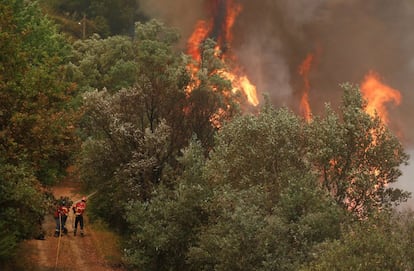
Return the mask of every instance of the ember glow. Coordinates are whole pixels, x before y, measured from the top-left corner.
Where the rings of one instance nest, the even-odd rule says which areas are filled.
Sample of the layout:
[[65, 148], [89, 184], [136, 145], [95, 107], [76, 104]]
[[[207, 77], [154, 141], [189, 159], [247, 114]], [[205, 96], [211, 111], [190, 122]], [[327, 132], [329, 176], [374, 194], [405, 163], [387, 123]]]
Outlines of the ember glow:
[[[236, 58], [231, 52], [229, 48], [233, 38], [232, 35], [232, 28], [238, 15], [242, 11], [242, 6], [236, 3], [232, 0], [212, 0], [208, 2], [208, 6], [210, 19], [198, 21], [192, 34], [187, 42], [187, 51], [198, 64], [201, 60], [200, 46], [205, 39], [212, 38], [217, 42], [217, 51], [221, 51], [221, 56], [223, 60], [230, 61], [231, 66], [235, 66], [237, 62]], [[255, 85], [251, 83], [247, 76], [242, 71], [238, 66], [230, 71], [220, 71], [220, 74], [231, 82], [233, 87], [232, 92], [240, 91], [246, 95], [248, 102], [255, 106], [259, 104], [257, 96], [257, 91]], [[197, 67], [193, 66], [189, 67], [194, 75], [197, 71]], [[188, 91], [191, 91], [192, 87], [189, 87]]]
[[376, 112], [384, 124], [389, 124], [389, 118], [388, 114], [387, 105], [391, 103], [398, 106], [401, 102], [401, 95], [399, 91], [388, 86], [381, 81], [379, 75], [371, 70], [365, 77], [361, 85], [361, 91], [368, 104], [367, 105], [366, 112], [372, 116], [374, 116]]
[[314, 55], [310, 53], [309, 53], [305, 59], [301, 64], [299, 67], [299, 74], [302, 76], [304, 84], [302, 95], [300, 103], [300, 111], [302, 115], [307, 121], [311, 121], [311, 110], [309, 102], [309, 95], [310, 87], [309, 74], [313, 60], [314, 60]]

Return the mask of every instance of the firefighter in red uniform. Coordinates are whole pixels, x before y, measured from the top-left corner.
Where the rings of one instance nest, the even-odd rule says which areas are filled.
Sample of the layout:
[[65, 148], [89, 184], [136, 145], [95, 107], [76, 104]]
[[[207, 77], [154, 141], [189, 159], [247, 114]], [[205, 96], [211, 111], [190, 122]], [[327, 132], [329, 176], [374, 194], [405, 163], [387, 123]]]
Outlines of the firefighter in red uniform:
[[68, 233], [68, 231], [66, 227], [66, 223], [68, 216], [69, 212], [69, 208], [66, 201], [63, 201], [62, 204], [61, 209], [60, 207], [61, 213], [61, 220], [63, 233], [66, 234]]
[[62, 200], [59, 205], [58, 205], [54, 214], [54, 216], [56, 224], [55, 235], [53, 236], [57, 237], [60, 236], [62, 230], [65, 235], [67, 232], [67, 230], [66, 226], [65, 226], [69, 210], [67, 206], [66, 205], [66, 201], [64, 200]]
[[84, 234], [83, 230], [84, 224], [83, 215], [85, 211], [86, 207], [86, 197], [83, 197], [81, 201], [76, 203], [72, 208], [75, 215], [75, 224], [74, 233], [75, 237], [76, 235], [78, 224], [80, 224], [80, 232], [82, 237]]

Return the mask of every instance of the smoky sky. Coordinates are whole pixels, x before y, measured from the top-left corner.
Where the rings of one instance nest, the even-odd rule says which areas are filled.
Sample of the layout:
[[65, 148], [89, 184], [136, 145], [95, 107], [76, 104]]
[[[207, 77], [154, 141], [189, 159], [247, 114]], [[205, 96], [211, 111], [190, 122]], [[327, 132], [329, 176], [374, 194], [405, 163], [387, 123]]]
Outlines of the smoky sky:
[[[298, 72], [298, 67], [310, 52], [315, 55], [309, 75], [310, 88], [309, 101], [313, 115], [322, 112], [325, 103], [330, 103], [334, 109], [340, 104], [343, 91], [338, 85], [347, 81], [358, 86], [369, 71], [375, 71], [380, 75], [382, 82], [400, 91], [402, 95], [402, 103], [398, 106], [388, 106], [391, 122], [390, 127], [402, 134], [404, 144], [412, 146], [414, 142], [414, 127], [411, 119], [414, 109], [414, 9], [414, 1], [409, 0], [256, 0], [233, 0], [244, 7], [234, 23], [231, 49], [237, 57], [239, 63], [251, 80], [257, 87], [260, 98], [266, 93], [276, 106], [288, 106], [296, 111], [299, 105], [300, 96], [303, 89], [303, 80]], [[182, 36], [182, 45], [192, 32], [197, 21], [208, 19], [209, 13], [205, 6], [210, 0], [141, 0], [141, 5], [150, 16], [157, 18], [179, 30]]]

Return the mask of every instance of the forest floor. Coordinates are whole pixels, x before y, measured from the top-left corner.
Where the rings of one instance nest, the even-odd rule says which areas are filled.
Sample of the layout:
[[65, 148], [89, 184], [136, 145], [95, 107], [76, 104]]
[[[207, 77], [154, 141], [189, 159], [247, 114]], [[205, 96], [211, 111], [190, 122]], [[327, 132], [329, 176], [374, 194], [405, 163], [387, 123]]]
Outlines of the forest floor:
[[[82, 238], [79, 233], [74, 237], [74, 216], [71, 211], [67, 221], [66, 226], [68, 230], [68, 234], [60, 237], [54, 237], [55, 225], [55, 221], [51, 213], [44, 218], [43, 229], [45, 232], [45, 240], [29, 240], [24, 243], [22, 247], [23, 253], [25, 256], [24, 264], [27, 266], [23, 270], [38, 271], [119, 271], [124, 270], [121, 266], [121, 254], [119, 242], [119, 238], [113, 233], [105, 229], [98, 224], [94, 225], [90, 224], [88, 218], [86, 208], [85, 217], [84, 235]], [[72, 183], [67, 182], [59, 185], [52, 189], [55, 198], [68, 197], [75, 202], [81, 199], [81, 195], [77, 186]]]

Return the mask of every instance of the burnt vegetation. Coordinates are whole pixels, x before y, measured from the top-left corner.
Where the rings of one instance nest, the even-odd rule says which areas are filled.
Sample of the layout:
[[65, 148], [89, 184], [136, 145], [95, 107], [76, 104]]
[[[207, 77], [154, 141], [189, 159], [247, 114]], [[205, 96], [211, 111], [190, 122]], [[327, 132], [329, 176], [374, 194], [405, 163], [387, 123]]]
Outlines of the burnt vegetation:
[[263, 104], [251, 111], [245, 96], [232, 91], [231, 83], [219, 71], [228, 68], [216, 52], [216, 40], [206, 39], [200, 48], [201, 60], [198, 64], [179, 47], [179, 31], [142, 13], [137, 1], [84, 1], [45, 0], [36, 3], [20, 0], [0, 1], [0, 142], [0, 204], [0, 266], [6, 268], [20, 241], [33, 237], [47, 211], [47, 188], [68, 176], [81, 183], [86, 191], [97, 192], [88, 202], [91, 220], [103, 221], [124, 238], [125, 266], [132, 270], [412, 270], [414, 266], [413, 213], [394, 208], [411, 197], [409, 193], [391, 186], [401, 174], [399, 167], [407, 163], [409, 158], [399, 140], [378, 118], [365, 113], [366, 104], [357, 86], [348, 83], [341, 85], [342, 103], [337, 109], [326, 104], [325, 111], [308, 122], [287, 107], [275, 107], [265, 96]]

